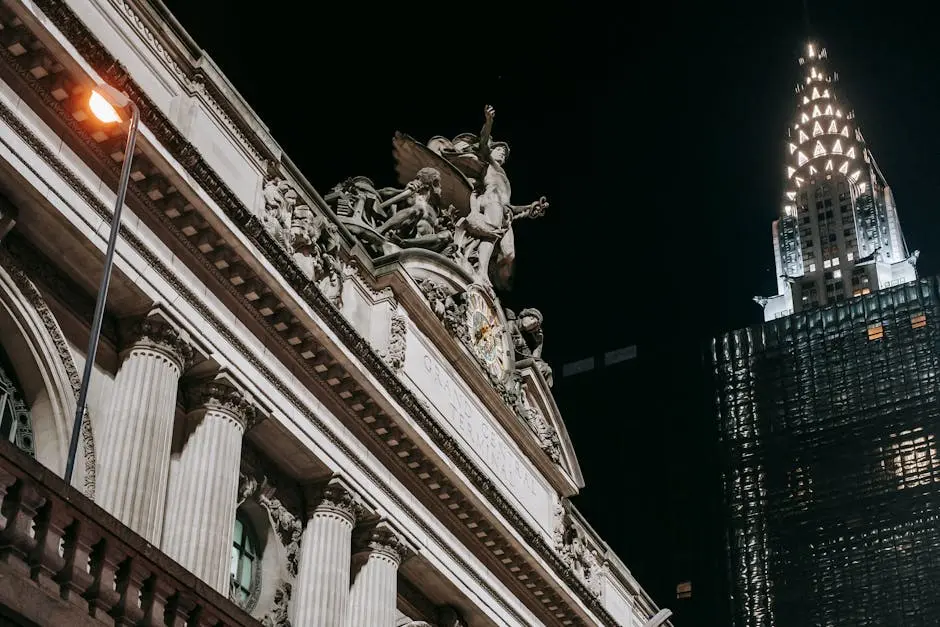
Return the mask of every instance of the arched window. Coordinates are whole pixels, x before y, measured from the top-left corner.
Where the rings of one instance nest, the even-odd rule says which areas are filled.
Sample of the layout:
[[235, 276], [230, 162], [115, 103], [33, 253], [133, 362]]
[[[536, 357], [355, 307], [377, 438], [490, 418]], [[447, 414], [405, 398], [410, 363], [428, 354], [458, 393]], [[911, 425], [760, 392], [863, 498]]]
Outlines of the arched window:
[[258, 549], [259, 545], [255, 532], [247, 516], [240, 510], [236, 514], [231, 555], [230, 586], [230, 598], [246, 611], [250, 611], [256, 603], [260, 589], [260, 579], [261, 561]]
[[23, 397], [22, 393], [10, 367], [5, 355], [0, 349], [0, 437], [14, 443], [18, 448], [31, 456], [35, 458], [35, 452], [32, 427], [29, 410]]

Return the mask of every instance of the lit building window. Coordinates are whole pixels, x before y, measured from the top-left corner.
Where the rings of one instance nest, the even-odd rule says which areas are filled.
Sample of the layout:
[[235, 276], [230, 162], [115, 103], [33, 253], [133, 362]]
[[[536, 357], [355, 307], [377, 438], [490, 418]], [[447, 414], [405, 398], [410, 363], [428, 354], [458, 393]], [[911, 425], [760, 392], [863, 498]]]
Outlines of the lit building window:
[[914, 329], [925, 327], [927, 323], [926, 321], [926, 317], [924, 313], [919, 313], [912, 316], [911, 323]]
[[854, 259], [854, 253], [851, 251], [850, 251], [846, 253], [846, 255], [848, 260], [851, 261]]
[[840, 263], [840, 259], [837, 257], [832, 259], [832, 266], [834, 267], [839, 265]]
[[810, 267], [810, 272], [815, 272], [816, 270], [816, 265], [815, 263], [811, 263], [809, 267]]
[[842, 278], [842, 274], [841, 269], [837, 269], [833, 271], [833, 278], [836, 279], [840, 279]]
[[258, 593], [260, 589], [260, 557], [258, 553], [258, 544], [253, 528], [244, 513], [239, 511], [236, 517], [234, 529], [230, 571], [230, 598], [246, 611], [251, 609], [257, 600]]
[[884, 332], [883, 325], [879, 323], [875, 324], [869, 325], [867, 332], [868, 338], [870, 340], [875, 340], [883, 338]]
[[900, 435], [909, 437], [897, 443], [892, 443], [883, 462], [884, 469], [898, 480], [898, 488], [903, 489], [926, 485], [938, 480], [936, 470], [940, 464], [938, 460], [935, 438], [934, 434], [918, 435], [921, 429], [903, 431]]
[[854, 291], [853, 296], [860, 296], [865, 295], [870, 293], [870, 288], [865, 287]]

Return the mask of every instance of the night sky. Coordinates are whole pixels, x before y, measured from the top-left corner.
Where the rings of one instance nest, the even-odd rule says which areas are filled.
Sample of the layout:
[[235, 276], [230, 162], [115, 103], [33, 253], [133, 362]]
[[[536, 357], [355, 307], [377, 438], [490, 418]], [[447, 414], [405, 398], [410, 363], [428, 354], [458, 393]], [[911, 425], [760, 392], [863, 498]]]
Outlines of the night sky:
[[[575, 501], [660, 605], [675, 609], [679, 627], [728, 623], [714, 423], [703, 387], [702, 351], [710, 335], [762, 320], [752, 295], [775, 293], [770, 225], [781, 205], [785, 130], [795, 107], [793, 86], [800, 77], [796, 61], [809, 35], [829, 48], [830, 67], [839, 73], [838, 97], [854, 105], [860, 127], [893, 190], [909, 248], [921, 250], [920, 274], [940, 273], [940, 211], [939, 39], [923, 2], [811, 1], [808, 31], [800, 1], [778, 2], [643, 3], [642, 10], [587, 2], [545, 4], [534, 10], [497, 3], [394, 4], [395, 12], [377, 13], [357, 3], [269, 3], [271, 7], [223, 0], [166, 0], [168, 7], [267, 124], [276, 139], [322, 194], [346, 176], [365, 174], [381, 185], [395, 182], [390, 140], [397, 129], [421, 140], [481, 129], [484, 104], [496, 107], [494, 138], [511, 143], [508, 165], [515, 205], [547, 196], [551, 205], [544, 219], [516, 222], [516, 288], [502, 299], [511, 307], [537, 306], [545, 315], [546, 356], [559, 374], [563, 363], [635, 343], [639, 358], [616, 367], [556, 382], [556, 392], [588, 485]], [[693, 599], [676, 601], [675, 584], [691, 579]]]

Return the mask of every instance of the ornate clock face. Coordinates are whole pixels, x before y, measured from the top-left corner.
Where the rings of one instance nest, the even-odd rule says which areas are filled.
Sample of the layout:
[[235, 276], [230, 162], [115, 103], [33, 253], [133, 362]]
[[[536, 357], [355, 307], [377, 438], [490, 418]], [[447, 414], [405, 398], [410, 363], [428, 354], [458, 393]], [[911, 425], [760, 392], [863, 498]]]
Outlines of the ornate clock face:
[[489, 298], [480, 289], [472, 288], [468, 291], [466, 313], [470, 342], [474, 352], [488, 373], [498, 381], [502, 381], [511, 368], [511, 348], [506, 330], [501, 319], [497, 314]]

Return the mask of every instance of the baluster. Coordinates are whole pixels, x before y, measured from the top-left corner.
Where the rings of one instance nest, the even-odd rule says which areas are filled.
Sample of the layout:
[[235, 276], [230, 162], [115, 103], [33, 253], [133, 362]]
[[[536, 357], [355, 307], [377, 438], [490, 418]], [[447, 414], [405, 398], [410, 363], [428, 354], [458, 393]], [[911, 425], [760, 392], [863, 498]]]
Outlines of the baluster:
[[33, 522], [38, 510], [46, 500], [31, 486], [19, 480], [9, 491], [4, 499], [3, 508], [3, 514], [7, 519], [7, 523], [0, 535], [0, 558], [21, 572], [24, 577], [29, 575], [29, 568], [27, 558], [37, 543], [33, 531]]
[[59, 594], [60, 587], [55, 578], [65, 565], [65, 558], [60, 553], [60, 548], [66, 528], [72, 520], [64, 504], [48, 502], [44, 505], [36, 519], [35, 529], [36, 545], [29, 557], [32, 579], [45, 589], [54, 594]]
[[136, 625], [143, 619], [144, 613], [142, 607], [143, 584], [149, 575], [149, 570], [141, 560], [128, 558], [119, 567], [116, 580], [120, 599], [118, 603], [112, 610], [111, 614], [114, 619], [115, 626], [122, 626], [131, 627]]
[[7, 493], [11, 486], [16, 482], [16, 476], [8, 472], [4, 469], [0, 467], [0, 533], [6, 528], [7, 518], [4, 514], [6, 510], [5, 503]]
[[194, 600], [182, 590], [178, 590], [168, 601], [164, 613], [164, 620], [167, 627], [186, 627], [189, 625], [196, 625], [198, 620], [199, 608]]
[[149, 577], [144, 587], [143, 605], [144, 611], [144, 618], [143, 625], [147, 627], [166, 627], [165, 617], [167, 610], [168, 599], [173, 595], [176, 589], [166, 576], [155, 573]]
[[93, 582], [85, 594], [89, 607], [89, 614], [93, 617], [106, 620], [112, 610], [117, 604], [121, 597], [116, 587], [116, 576], [118, 565], [125, 557], [122, 551], [112, 543], [104, 539], [95, 545], [92, 551], [92, 572]]
[[61, 586], [61, 597], [85, 611], [88, 611], [88, 603], [84, 597], [94, 581], [91, 571], [91, 547], [98, 539], [91, 525], [76, 519], [65, 531], [65, 565], [56, 577]]

